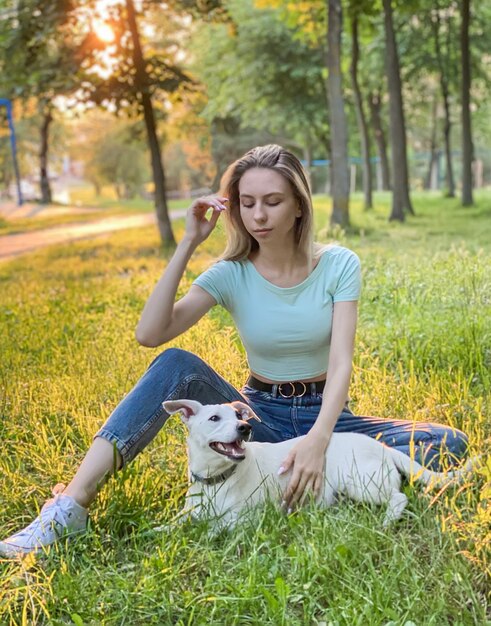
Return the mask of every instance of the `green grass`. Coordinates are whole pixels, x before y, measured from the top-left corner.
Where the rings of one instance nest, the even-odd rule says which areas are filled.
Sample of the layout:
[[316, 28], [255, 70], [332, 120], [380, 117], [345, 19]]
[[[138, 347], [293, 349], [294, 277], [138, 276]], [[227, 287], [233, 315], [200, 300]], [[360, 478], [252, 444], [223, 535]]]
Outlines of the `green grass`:
[[[387, 223], [389, 197], [380, 195], [374, 212], [362, 213], [358, 197], [353, 202], [351, 230], [335, 235], [362, 258], [364, 282], [351, 395], [354, 410], [362, 414], [440, 421], [467, 431], [474, 453], [482, 453], [484, 466], [464, 485], [429, 494], [407, 485], [410, 504], [402, 520], [388, 530], [380, 529], [383, 511], [345, 502], [326, 512], [309, 508], [284, 517], [271, 505], [248, 516], [233, 534], [210, 538], [205, 525], [172, 525], [185, 491], [184, 430], [178, 419], [168, 424], [147, 451], [104, 488], [91, 512], [91, 532], [68, 545], [56, 546], [47, 557], [0, 563], [0, 624], [264, 625], [478, 625], [491, 623], [491, 464], [490, 459], [491, 353], [491, 193], [481, 193], [476, 208], [461, 209], [456, 202], [425, 194], [415, 196], [416, 216], [403, 225]], [[153, 227], [50, 249], [0, 265], [0, 402], [2, 454], [0, 458], [0, 528], [3, 536], [31, 521], [54, 484], [71, 476], [96, 430], [158, 352], [136, 346], [134, 328], [143, 305], [164, 264]], [[197, 352], [238, 387], [246, 377], [246, 363], [228, 316], [217, 310], [172, 344]], [[182, 292], [223, 248], [223, 233], [218, 233], [195, 254], [181, 285]], [[329, 240], [327, 198], [316, 198], [316, 226], [321, 240]], [[155, 533], [153, 527], [169, 523], [173, 530]], [[176, 237], [182, 236], [182, 221], [177, 224]]]

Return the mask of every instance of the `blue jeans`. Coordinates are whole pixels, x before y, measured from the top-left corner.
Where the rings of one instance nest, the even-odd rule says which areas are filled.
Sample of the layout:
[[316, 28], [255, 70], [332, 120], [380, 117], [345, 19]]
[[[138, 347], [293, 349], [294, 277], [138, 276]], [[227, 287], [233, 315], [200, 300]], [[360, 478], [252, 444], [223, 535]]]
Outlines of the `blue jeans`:
[[[95, 436], [105, 438], [116, 446], [125, 464], [132, 460], [156, 435], [169, 417], [161, 405], [165, 400], [185, 399], [195, 399], [204, 404], [218, 404], [239, 400], [247, 403], [263, 422], [252, 420], [253, 439], [262, 442], [278, 442], [306, 434], [315, 422], [322, 402], [322, 394], [315, 393], [315, 387], [302, 397], [282, 398], [274, 386], [271, 393], [259, 391], [246, 386], [239, 392], [200, 358], [187, 351], [171, 348], [156, 357], [140, 380], [116, 408]], [[357, 432], [373, 437], [409, 455], [413, 448], [416, 459], [432, 469], [439, 469], [442, 457], [451, 463], [457, 463], [465, 456], [468, 444], [467, 436], [460, 431], [438, 424], [355, 416], [346, 405], [336, 422], [335, 432]]]

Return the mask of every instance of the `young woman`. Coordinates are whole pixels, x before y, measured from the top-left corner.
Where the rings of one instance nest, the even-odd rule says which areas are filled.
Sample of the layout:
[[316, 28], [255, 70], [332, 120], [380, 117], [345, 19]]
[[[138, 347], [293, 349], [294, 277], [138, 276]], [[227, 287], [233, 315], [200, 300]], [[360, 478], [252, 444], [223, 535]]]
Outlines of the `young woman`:
[[[152, 348], [169, 342], [198, 322], [217, 303], [231, 312], [247, 352], [251, 375], [240, 393], [195, 354], [171, 348], [159, 355], [133, 389], [116, 408], [96, 436], [72, 481], [45, 504], [39, 516], [25, 529], [0, 542], [0, 553], [7, 556], [25, 553], [50, 545], [63, 535], [86, 529], [87, 508], [108, 476], [131, 460], [153, 439], [168, 417], [161, 404], [166, 399], [195, 398], [204, 404], [246, 400], [263, 421], [251, 423], [255, 440], [275, 442], [306, 434], [284, 461], [279, 471], [291, 473], [289, 483], [283, 503], [288, 510], [309, 493], [318, 494], [323, 476], [324, 454], [333, 431], [365, 433], [418, 458], [428, 466], [437, 468], [443, 455], [453, 461], [461, 460], [467, 449], [467, 436], [442, 425], [354, 416], [348, 406], [347, 399], [352, 363], [360, 286], [360, 264], [356, 254], [341, 246], [321, 247], [313, 244], [313, 212], [309, 185], [301, 164], [293, 154], [274, 144], [253, 149], [230, 166], [223, 178], [221, 196], [197, 199], [188, 210], [185, 235], [146, 304], [136, 330], [137, 341]], [[226, 220], [228, 243], [222, 260], [198, 277], [184, 297], [175, 302], [179, 282], [194, 251], [212, 233], [222, 212]], [[211, 207], [211, 218], [205, 215]]]

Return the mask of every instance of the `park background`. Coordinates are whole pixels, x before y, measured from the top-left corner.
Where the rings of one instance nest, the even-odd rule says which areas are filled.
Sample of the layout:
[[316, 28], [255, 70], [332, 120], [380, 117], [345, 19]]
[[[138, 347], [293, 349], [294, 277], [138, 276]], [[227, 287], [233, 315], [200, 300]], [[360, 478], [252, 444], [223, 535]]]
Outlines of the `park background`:
[[[473, 453], [483, 454], [483, 467], [462, 486], [427, 495], [409, 485], [410, 511], [395, 528], [381, 532], [379, 511], [346, 503], [327, 513], [306, 509], [285, 518], [269, 507], [246, 520], [234, 536], [209, 537], [205, 528], [185, 525], [165, 534], [151, 530], [159, 524], [173, 524], [185, 487], [184, 431], [175, 419], [148, 451], [105, 488], [93, 510], [91, 532], [71, 544], [18, 563], [0, 562], [0, 624], [73, 624], [486, 624], [490, 622], [491, 467], [489, 463], [491, 338], [491, 190], [491, 6], [486, 2], [418, 0], [403, 2], [247, 0], [146, 2], [1, 0], [0, 7], [0, 97], [11, 102], [16, 134], [16, 154], [24, 204], [20, 207], [6, 107], [0, 107], [0, 256], [8, 238], [30, 233], [34, 239], [61, 225], [71, 237], [83, 223], [143, 214], [156, 215], [155, 224], [5, 259], [0, 266], [1, 530], [4, 536], [31, 520], [55, 483], [69, 477], [98, 427], [158, 351], [137, 347], [133, 333], [140, 311], [184, 227], [178, 213], [198, 194], [215, 190], [226, 165], [252, 146], [276, 141], [297, 153], [308, 169], [314, 194], [316, 239], [339, 242], [361, 256], [364, 286], [351, 395], [356, 413], [446, 422], [469, 433]], [[174, 344], [198, 353], [238, 387], [246, 377], [245, 354], [228, 315], [217, 309]], [[223, 249], [224, 235], [220, 227], [192, 258], [180, 287], [180, 295]]]

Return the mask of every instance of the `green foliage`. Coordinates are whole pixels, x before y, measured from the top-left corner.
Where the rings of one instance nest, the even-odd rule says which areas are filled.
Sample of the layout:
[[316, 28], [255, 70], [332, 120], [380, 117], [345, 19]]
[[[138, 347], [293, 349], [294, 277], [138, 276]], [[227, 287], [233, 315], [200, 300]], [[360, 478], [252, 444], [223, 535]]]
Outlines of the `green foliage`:
[[107, 183], [114, 184], [118, 198], [130, 199], [143, 191], [143, 186], [150, 178], [149, 166], [144, 143], [139, 138], [140, 133], [136, 131], [135, 125], [124, 125], [101, 137], [93, 147], [93, 157], [88, 161], [86, 174], [89, 180], [98, 188]]
[[[364, 214], [358, 197], [352, 201], [352, 231], [336, 233], [339, 240], [362, 257], [363, 289], [352, 389], [353, 409], [361, 414], [439, 421], [464, 429], [470, 436], [472, 452], [483, 453], [484, 467], [462, 486], [428, 494], [408, 485], [409, 506], [401, 522], [381, 532], [381, 510], [343, 501], [326, 512], [308, 507], [286, 517], [272, 504], [244, 517], [235, 532], [210, 538], [207, 526], [175, 523], [185, 489], [184, 429], [178, 420], [169, 424], [145, 452], [104, 488], [91, 514], [91, 531], [68, 545], [60, 544], [43, 557], [0, 563], [0, 623], [60, 626], [67, 624], [209, 624], [232, 625], [261, 624], [302, 626], [324, 622], [341, 626], [422, 625], [485, 625], [489, 621], [491, 497], [490, 435], [491, 379], [490, 283], [491, 255], [490, 193], [477, 195], [477, 206], [470, 211], [432, 194], [414, 195], [417, 216], [404, 225], [386, 222], [389, 194], [376, 195], [374, 212]], [[0, 435], [2, 440], [0, 502], [2, 535], [30, 521], [55, 482], [69, 478], [96, 430], [159, 351], [136, 347], [133, 331], [143, 305], [163, 269], [157, 232], [151, 228], [119, 233], [105, 239], [54, 247], [0, 266], [0, 333], [4, 339], [0, 364]], [[238, 387], [246, 379], [247, 368], [228, 317], [214, 312], [172, 344], [198, 353]], [[181, 293], [224, 247], [221, 230], [193, 256], [180, 288]], [[315, 201], [317, 238], [329, 241], [327, 197]], [[169, 524], [169, 530], [152, 530], [159, 524]]]
[[226, 24], [202, 24], [192, 44], [196, 54], [195, 70], [206, 86], [209, 98], [204, 114], [210, 121], [219, 118], [236, 118], [242, 128], [252, 128], [269, 132], [295, 141], [302, 146], [321, 146], [324, 153], [327, 139], [325, 76], [322, 48], [312, 48], [297, 39], [294, 31], [284, 24], [276, 10], [255, 8], [252, 1], [229, 0], [226, 4], [230, 22]]
[[312, 47], [323, 48], [327, 30], [327, 2], [324, 0], [311, 0], [293, 3], [288, 0], [255, 0], [254, 4], [259, 8], [273, 8], [277, 9], [280, 19], [295, 33], [296, 38], [310, 44]]
[[[81, 100], [140, 117], [143, 113], [141, 95], [142, 89], [152, 96], [154, 108], [161, 118], [165, 117], [163, 103], [167, 101], [168, 95], [186, 87], [191, 87], [192, 81], [176, 60], [183, 31], [181, 7], [176, 9], [153, 2], [147, 2], [135, 6], [139, 12], [136, 16], [139, 44], [144, 52], [144, 66], [136, 71], [135, 46], [129, 24], [127, 7], [123, 3], [106, 6], [101, 14], [101, 8], [89, 1], [80, 3], [81, 7], [89, 10], [89, 15], [100, 12], [100, 19], [109, 24], [115, 35], [115, 42], [111, 45], [100, 45], [94, 33], [89, 29], [80, 43], [79, 49], [83, 64], [93, 68], [98, 65], [105, 69], [101, 72], [93, 69], [81, 85], [82, 91]], [[146, 35], [142, 26], [142, 21], [150, 26], [150, 34]]]
[[79, 69], [74, 46], [69, 34], [70, 23], [70, 14], [73, 9], [73, 3], [68, 0], [59, 0], [55, 2], [49, 0], [16, 2], [6, 0], [4, 7], [5, 14], [0, 21], [0, 65], [2, 69], [0, 81], [0, 91], [13, 97], [27, 98], [32, 95], [50, 103], [56, 95], [68, 95], [76, 88], [79, 77]]

